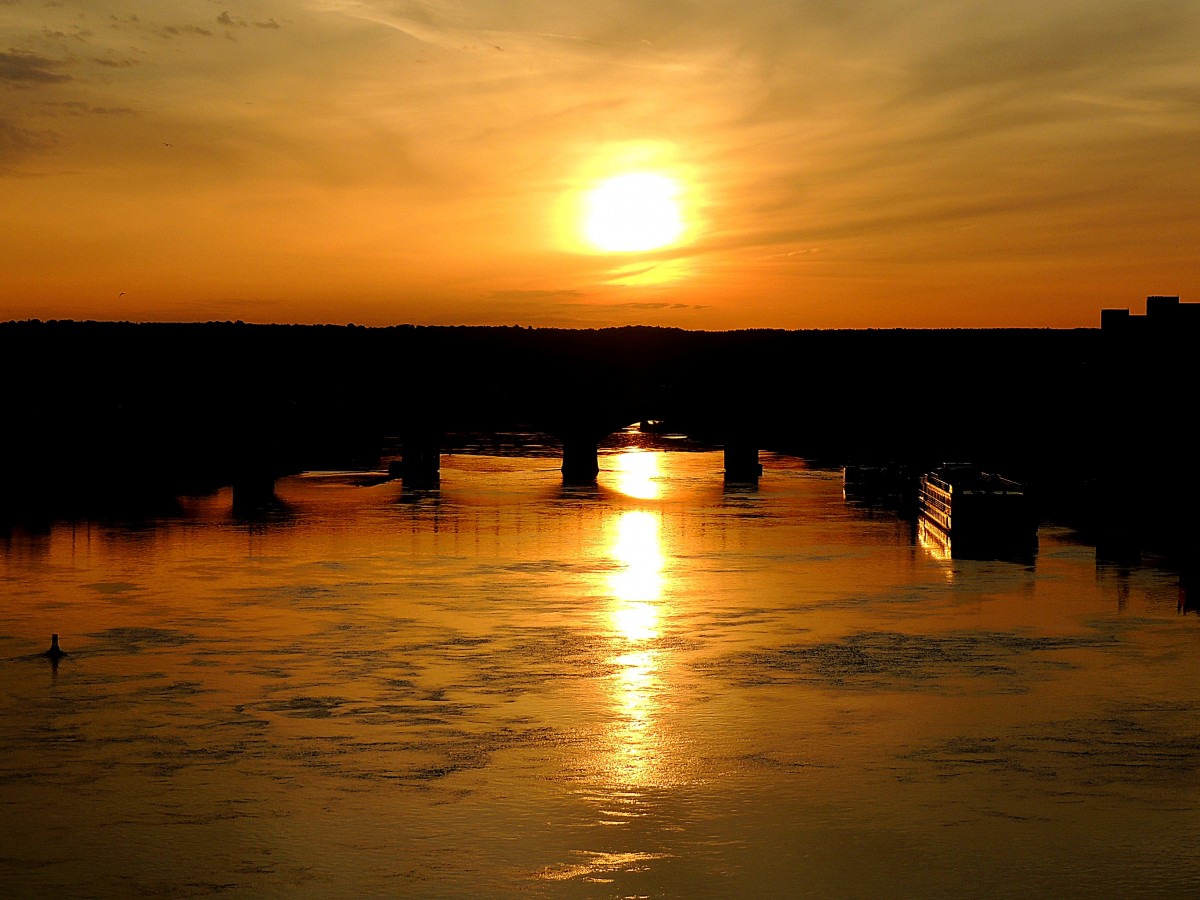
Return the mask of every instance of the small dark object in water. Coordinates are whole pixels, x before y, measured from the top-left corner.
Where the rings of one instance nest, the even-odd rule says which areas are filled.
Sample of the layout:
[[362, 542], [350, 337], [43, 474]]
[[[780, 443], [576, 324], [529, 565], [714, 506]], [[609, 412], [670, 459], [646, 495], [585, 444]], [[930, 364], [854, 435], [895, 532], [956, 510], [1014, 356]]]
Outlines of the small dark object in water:
[[53, 660], [57, 660], [66, 655], [66, 652], [61, 649], [59, 645], [59, 635], [55, 632], [52, 636], [52, 642], [51, 647], [43, 654], [47, 657]]

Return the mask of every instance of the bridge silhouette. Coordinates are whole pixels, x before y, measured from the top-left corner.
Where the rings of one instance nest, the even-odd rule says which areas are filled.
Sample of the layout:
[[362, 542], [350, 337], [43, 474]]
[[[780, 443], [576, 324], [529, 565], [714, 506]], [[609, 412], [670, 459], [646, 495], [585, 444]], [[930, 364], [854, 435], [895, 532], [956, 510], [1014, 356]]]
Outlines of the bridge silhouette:
[[887, 459], [919, 468], [965, 458], [1035, 485], [1049, 508], [1096, 522], [1118, 498], [1143, 521], [1188, 525], [1197, 493], [1193, 449], [1180, 423], [1197, 395], [1188, 335], [1150, 334], [1146, 329], [1014, 329], [700, 332], [642, 327], [585, 330], [465, 327], [272, 326], [228, 322], [178, 323], [0, 322], [0, 368], [7, 384], [6, 439], [0, 447], [0, 518], [146, 508], [231, 484], [246, 497], [269, 493], [275, 478], [306, 470], [378, 465], [387, 447], [401, 448], [395, 474], [414, 483], [435, 480], [440, 453], [461, 433], [537, 432], [553, 436], [562, 446], [564, 481], [595, 479], [598, 443], [630, 423], [650, 421], [725, 449], [725, 478], [753, 481], [760, 449], [793, 454], [821, 463]]

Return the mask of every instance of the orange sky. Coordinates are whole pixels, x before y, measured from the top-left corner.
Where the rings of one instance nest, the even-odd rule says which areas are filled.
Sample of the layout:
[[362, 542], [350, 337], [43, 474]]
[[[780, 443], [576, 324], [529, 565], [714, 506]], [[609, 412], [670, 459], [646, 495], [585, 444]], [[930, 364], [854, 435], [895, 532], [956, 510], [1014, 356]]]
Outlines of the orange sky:
[[[700, 328], [1097, 327], [1102, 306], [1143, 308], [1148, 293], [1200, 300], [1200, 5], [1193, 0], [711, 0], [575, 4], [545, 0], [173, 0], [0, 0], [0, 319], [45, 318], [601, 326], [634, 323]], [[680, 243], [652, 252], [606, 253], [580, 244], [577, 206], [597, 180], [632, 168], [677, 178], [687, 228]]]

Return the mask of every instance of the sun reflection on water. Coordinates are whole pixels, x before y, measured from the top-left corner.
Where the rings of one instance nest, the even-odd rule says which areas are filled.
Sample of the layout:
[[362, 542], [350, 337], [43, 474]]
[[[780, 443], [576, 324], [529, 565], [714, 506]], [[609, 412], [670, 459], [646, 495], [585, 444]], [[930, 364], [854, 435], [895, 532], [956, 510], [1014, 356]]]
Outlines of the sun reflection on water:
[[[662, 650], [656, 645], [662, 634], [661, 607], [666, 586], [664, 571], [666, 562], [660, 535], [660, 518], [647, 510], [626, 510], [614, 523], [610, 555], [617, 568], [609, 576], [610, 663], [614, 666], [611, 684], [611, 706], [614, 715], [608, 737], [612, 753], [605, 768], [610, 790], [656, 784], [662, 760], [659, 716], [662, 688], [659, 675]], [[629, 453], [622, 456], [643, 457], [648, 454]]]
[[660, 470], [662, 452], [631, 448], [616, 456], [617, 474], [616, 488], [620, 493], [635, 499], [652, 500], [661, 497]]
[[612, 546], [612, 557], [620, 565], [608, 581], [608, 587], [618, 604], [616, 613], [619, 618], [618, 628], [628, 638], [655, 637], [653, 625], [657, 615], [653, 604], [662, 597], [662, 567], [665, 563], [659, 538], [659, 519], [647, 510], [630, 510], [617, 520], [617, 534]]

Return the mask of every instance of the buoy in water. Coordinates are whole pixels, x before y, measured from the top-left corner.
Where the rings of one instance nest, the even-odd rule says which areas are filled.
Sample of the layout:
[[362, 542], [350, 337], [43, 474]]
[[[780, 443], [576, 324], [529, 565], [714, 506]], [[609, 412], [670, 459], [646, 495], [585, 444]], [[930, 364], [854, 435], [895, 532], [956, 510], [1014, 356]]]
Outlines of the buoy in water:
[[53, 633], [51, 647], [43, 654], [50, 659], [56, 660], [66, 655], [66, 652], [61, 649], [59, 645], [59, 634]]

